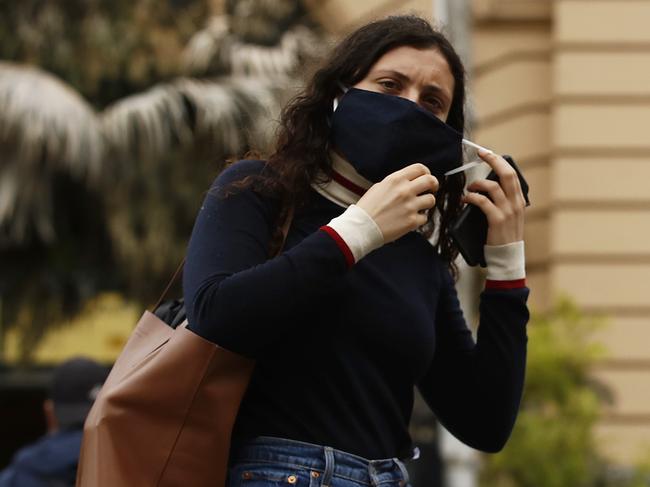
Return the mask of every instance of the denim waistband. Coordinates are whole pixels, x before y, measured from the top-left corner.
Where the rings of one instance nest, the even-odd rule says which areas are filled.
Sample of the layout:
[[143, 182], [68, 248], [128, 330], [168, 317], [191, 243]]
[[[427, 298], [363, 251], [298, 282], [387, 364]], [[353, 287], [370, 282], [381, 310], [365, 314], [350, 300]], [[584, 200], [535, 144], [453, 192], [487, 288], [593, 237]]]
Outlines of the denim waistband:
[[378, 486], [387, 482], [403, 481], [399, 485], [408, 485], [408, 475], [405, 465], [401, 460], [394, 458], [371, 460], [333, 448], [300, 441], [274, 437], [261, 436], [242, 444], [234, 445], [230, 460], [232, 464], [255, 462], [284, 465], [296, 468], [303, 468], [318, 472], [323, 476], [321, 485], [328, 486], [332, 477], [342, 477], [372, 486]]

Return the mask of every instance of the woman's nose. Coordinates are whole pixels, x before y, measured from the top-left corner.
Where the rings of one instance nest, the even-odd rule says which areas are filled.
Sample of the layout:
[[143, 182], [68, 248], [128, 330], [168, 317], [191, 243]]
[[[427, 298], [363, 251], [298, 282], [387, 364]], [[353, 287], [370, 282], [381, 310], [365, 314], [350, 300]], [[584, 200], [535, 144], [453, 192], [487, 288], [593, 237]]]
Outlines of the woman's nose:
[[402, 97], [411, 101], [415, 103], [418, 103], [419, 99], [419, 93], [417, 89], [415, 88], [408, 88], [403, 91], [400, 95]]

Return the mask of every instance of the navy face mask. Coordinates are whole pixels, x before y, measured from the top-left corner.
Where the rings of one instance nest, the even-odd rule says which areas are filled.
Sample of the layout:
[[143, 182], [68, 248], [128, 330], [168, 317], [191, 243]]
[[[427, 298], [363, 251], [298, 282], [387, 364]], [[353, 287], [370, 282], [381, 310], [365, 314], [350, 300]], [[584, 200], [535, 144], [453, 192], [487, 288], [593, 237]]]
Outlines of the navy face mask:
[[358, 173], [371, 182], [379, 182], [388, 175], [409, 165], [418, 162], [426, 165], [434, 176], [441, 180], [445, 172], [459, 165], [462, 160], [462, 135], [444, 122], [412, 101], [400, 97], [354, 88], [350, 88], [341, 99], [331, 118], [330, 142], [337, 151], [355, 168]]

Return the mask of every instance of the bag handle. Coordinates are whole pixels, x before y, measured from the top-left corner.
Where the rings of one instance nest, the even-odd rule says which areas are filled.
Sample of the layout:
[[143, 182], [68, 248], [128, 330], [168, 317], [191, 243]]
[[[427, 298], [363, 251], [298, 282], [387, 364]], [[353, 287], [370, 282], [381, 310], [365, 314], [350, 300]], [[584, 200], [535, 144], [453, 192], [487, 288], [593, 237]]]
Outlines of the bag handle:
[[[282, 238], [281, 243], [276, 251], [272, 253], [271, 258], [275, 257], [281, 254], [285, 244], [289, 229], [293, 220], [295, 209], [294, 205], [290, 204], [281, 228], [281, 234]], [[184, 257], [175, 271], [154, 307], [153, 310], [155, 310], [159, 307], [166, 297], [169, 291], [182, 273], [186, 258]]]

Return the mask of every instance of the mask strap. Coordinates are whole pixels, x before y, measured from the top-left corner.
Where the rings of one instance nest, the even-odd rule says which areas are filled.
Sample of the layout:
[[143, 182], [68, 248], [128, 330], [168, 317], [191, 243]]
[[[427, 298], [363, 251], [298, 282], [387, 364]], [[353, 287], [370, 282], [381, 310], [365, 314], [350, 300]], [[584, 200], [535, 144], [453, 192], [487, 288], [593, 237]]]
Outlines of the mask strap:
[[[349, 88], [339, 81], [337, 81], [337, 84], [344, 94], [346, 94], [349, 89]], [[333, 111], [336, 111], [337, 108], [339, 103], [337, 97], [334, 97], [333, 102]]]

